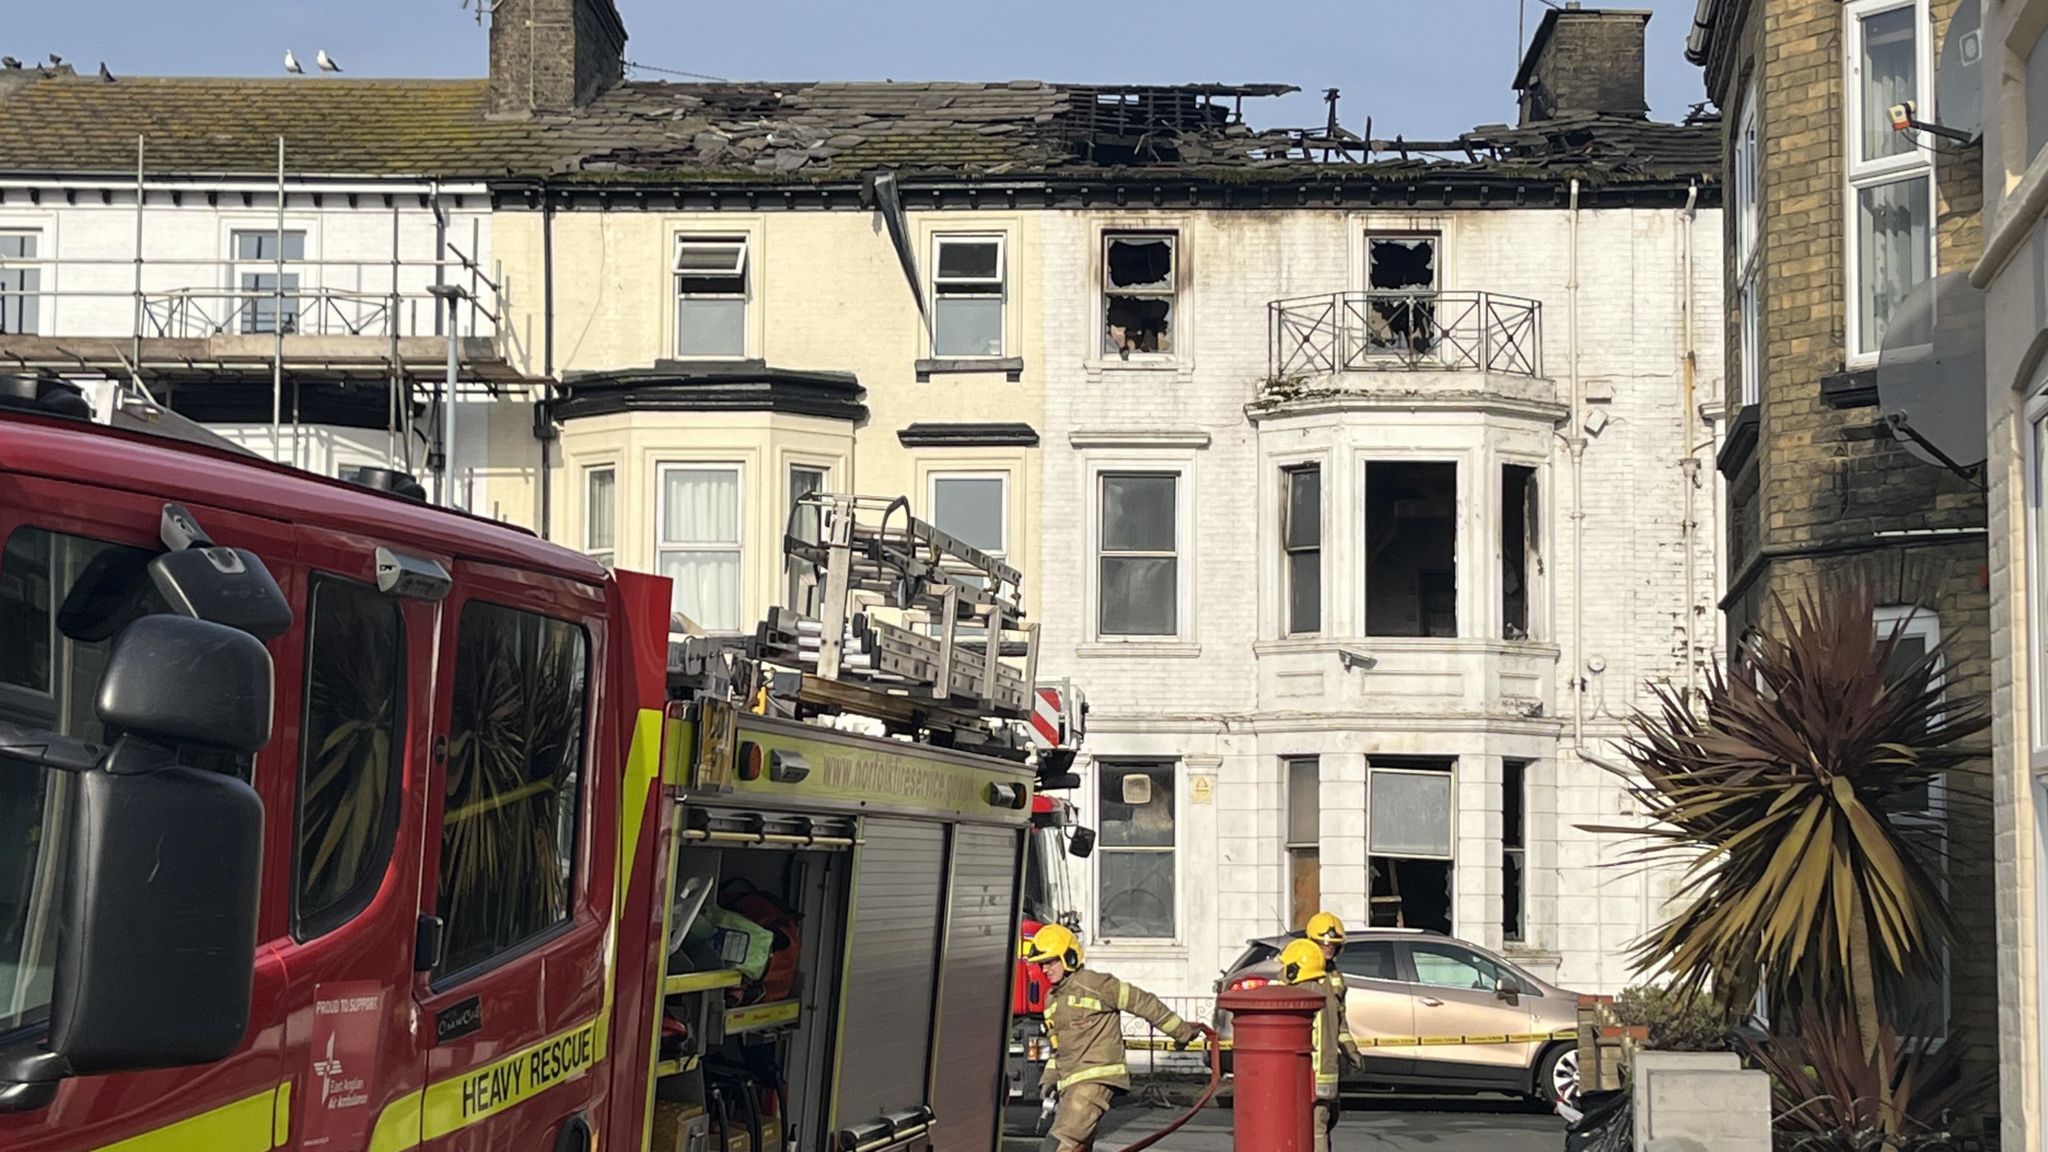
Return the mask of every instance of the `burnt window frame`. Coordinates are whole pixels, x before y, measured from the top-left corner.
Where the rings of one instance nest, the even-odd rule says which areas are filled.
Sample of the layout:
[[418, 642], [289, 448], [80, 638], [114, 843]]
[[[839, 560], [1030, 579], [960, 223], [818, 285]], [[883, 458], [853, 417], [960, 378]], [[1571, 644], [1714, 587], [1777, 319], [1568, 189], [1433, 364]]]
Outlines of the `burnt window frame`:
[[[388, 873], [399, 829], [410, 728], [409, 704], [407, 622], [401, 602], [377, 591], [372, 585], [327, 572], [314, 572], [308, 582], [299, 733], [294, 798], [289, 914], [292, 938], [302, 943], [324, 936], [351, 921], [370, 905]], [[389, 734], [391, 753], [386, 790], [380, 812], [377, 841], [355, 882], [322, 906], [308, 912], [306, 905], [305, 843], [308, 788], [312, 764], [314, 677], [321, 634], [319, 608], [321, 591], [327, 587], [343, 588], [390, 609], [396, 640], [391, 706], [395, 727]]]
[[[1181, 279], [1185, 253], [1183, 234], [1179, 228], [1132, 227], [1101, 229], [1095, 254], [1098, 285], [1096, 347], [1092, 359], [1104, 362], [1168, 364], [1183, 356], [1185, 296]], [[1163, 351], [1117, 348], [1111, 336], [1110, 312], [1112, 295], [1145, 299], [1164, 299], [1168, 302]], [[1110, 278], [1110, 250], [1116, 241], [1164, 241], [1167, 245], [1169, 264], [1165, 289], [1149, 288], [1117, 291]]]

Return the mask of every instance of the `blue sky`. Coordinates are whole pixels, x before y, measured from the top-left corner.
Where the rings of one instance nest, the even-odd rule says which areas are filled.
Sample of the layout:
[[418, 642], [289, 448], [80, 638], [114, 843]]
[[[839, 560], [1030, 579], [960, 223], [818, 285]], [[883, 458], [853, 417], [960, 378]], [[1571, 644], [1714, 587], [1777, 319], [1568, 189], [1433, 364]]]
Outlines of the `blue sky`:
[[[1322, 89], [1338, 86], [1345, 126], [1359, 132], [1370, 114], [1376, 136], [1433, 137], [1512, 118], [1518, 6], [1526, 4], [1526, 28], [1533, 33], [1543, 0], [1036, 0], [1027, 4], [996, 4], [981, 0], [617, 0], [629, 30], [629, 61], [733, 79], [1042, 79], [1081, 82], [1280, 82], [1305, 90], [1254, 115], [1259, 126], [1320, 124]], [[457, 0], [239, 0], [169, 3], [158, 0], [8, 0], [0, 29], [0, 53], [37, 61], [54, 52], [88, 72], [104, 60], [115, 74], [282, 75], [281, 56], [289, 46], [308, 64], [322, 47], [351, 75], [461, 76], [483, 74], [486, 62], [485, 32]], [[1653, 116], [1674, 120], [1704, 96], [1700, 74], [1681, 55], [1696, 0], [1638, 0], [1621, 6], [1650, 8], [1648, 87]]]

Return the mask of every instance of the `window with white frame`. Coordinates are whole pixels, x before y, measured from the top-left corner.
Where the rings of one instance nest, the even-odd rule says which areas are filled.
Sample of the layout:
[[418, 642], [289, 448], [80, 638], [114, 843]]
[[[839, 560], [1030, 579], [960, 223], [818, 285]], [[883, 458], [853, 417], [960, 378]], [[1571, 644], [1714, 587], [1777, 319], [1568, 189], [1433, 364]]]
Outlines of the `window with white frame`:
[[[1925, 785], [1893, 798], [1888, 816], [1913, 844], [1921, 847], [1944, 892], [1948, 889], [1947, 849], [1948, 845], [1946, 780], [1939, 776]], [[1939, 617], [1931, 609], [1909, 605], [1887, 605], [1877, 608], [1875, 621], [1878, 644], [1892, 643], [1885, 671], [1888, 681], [1927, 661], [1939, 649], [1941, 638]], [[1895, 1013], [1902, 1035], [1922, 1041], [1937, 1041], [1947, 1036], [1949, 1016], [1948, 950], [1943, 947], [1935, 976], [1900, 991]], [[1939, 655], [1935, 655], [1935, 688], [1942, 686]]]
[[1852, 0], [1846, 5], [1850, 118], [1848, 138], [1848, 307], [1849, 359], [1866, 364], [1878, 355], [1888, 326], [1909, 292], [1934, 273], [1934, 156], [1916, 133], [1893, 130], [1890, 108], [1911, 101], [1922, 110], [1932, 108], [1929, 23], [1923, 0]]
[[1288, 864], [1289, 902], [1291, 907], [1290, 926], [1297, 930], [1305, 929], [1308, 919], [1321, 909], [1320, 880], [1320, 762], [1317, 756], [1284, 757], [1286, 838], [1285, 847]]
[[707, 632], [738, 632], [741, 628], [743, 558], [741, 471], [736, 464], [666, 464], [659, 467], [657, 563], [661, 574], [673, 580], [673, 607]]
[[1172, 353], [1177, 295], [1177, 234], [1168, 232], [1105, 232], [1102, 251], [1103, 319], [1103, 354], [1127, 358], [1134, 354], [1158, 355]]
[[1284, 600], [1283, 633], [1290, 635], [1314, 634], [1321, 631], [1322, 587], [1322, 501], [1321, 468], [1314, 463], [1283, 469], [1282, 520], [1281, 524]]
[[1511, 943], [1525, 940], [1527, 811], [1526, 806], [1526, 785], [1529, 761], [1506, 759], [1503, 763], [1502, 792], [1503, 829], [1502, 834], [1502, 886], [1503, 938]]
[[[822, 521], [820, 510], [814, 505], [799, 505], [802, 498], [826, 490], [827, 472], [823, 467], [799, 464], [789, 467], [789, 509], [785, 531], [808, 543], [822, 544]], [[795, 557], [786, 557], [784, 563], [786, 584], [785, 607], [809, 615], [816, 614], [806, 590], [815, 586], [815, 572], [812, 565]]]
[[1741, 402], [1745, 407], [1760, 402], [1762, 364], [1760, 334], [1761, 312], [1759, 293], [1761, 285], [1760, 230], [1760, 141], [1754, 80], [1744, 90], [1734, 140], [1730, 194], [1734, 235], [1733, 265], [1736, 278]]
[[34, 335], [39, 333], [39, 293], [41, 285], [40, 267], [38, 263], [40, 232], [32, 230], [0, 229], [0, 335]]
[[1179, 634], [1179, 590], [1178, 473], [1165, 472], [1110, 472], [1098, 476], [1098, 634], [1104, 636], [1170, 637]]
[[1374, 757], [1368, 765], [1367, 832], [1370, 925], [1376, 927], [1418, 928], [1450, 934], [1453, 923], [1453, 803], [1455, 758]]
[[240, 333], [246, 334], [296, 333], [300, 326], [300, 301], [296, 295], [301, 280], [299, 271], [284, 269], [305, 259], [306, 232], [291, 230], [280, 232], [273, 230], [233, 231], [231, 239], [235, 261]]
[[616, 469], [610, 465], [584, 468], [584, 492], [583, 551], [593, 559], [609, 567], [614, 564], [616, 544]]
[[933, 356], [943, 358], [1001, 357], [1004, 353], [1005, 269], [1005, 248], [1002, 236], [940, 236], [935, 237], [932, 292]]
[[749, 295], [748, 247], [745, 237], [685, 236], [677, 236], [674, 269], [676, 300], [676, 344], [678, 356], [689, 358], [741, 358], [746, 354], [747, 314]]
[[1098, 762], [1099, 834], [1095, 857], [1098, 882], [1097, 933], [1100, 940], [1173, 939], [1177, 930], [1175, 764], [1171, 762]]

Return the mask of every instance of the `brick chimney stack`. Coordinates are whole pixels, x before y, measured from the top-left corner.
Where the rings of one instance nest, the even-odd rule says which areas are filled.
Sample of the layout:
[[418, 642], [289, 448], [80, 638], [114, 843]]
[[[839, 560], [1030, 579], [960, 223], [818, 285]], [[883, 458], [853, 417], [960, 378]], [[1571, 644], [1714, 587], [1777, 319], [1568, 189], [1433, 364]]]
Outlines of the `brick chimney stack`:
[[1592, 114], [1647, 118], [1648, 107], [1645, 97], [1645, 33], [1650, 11], [1581, 9], [1574, 0], [1561, 8], [1547, 10], [1526, 51], [1513, 85], [1520, 95], [1520, 125], [1525, 126], [1563, 117]]
[[627, 32], [613, 0], [496, 0], [489, 31], [489, 75], [492, 113], [511, 116], [560, 115], [585, 106], [622, 81]]

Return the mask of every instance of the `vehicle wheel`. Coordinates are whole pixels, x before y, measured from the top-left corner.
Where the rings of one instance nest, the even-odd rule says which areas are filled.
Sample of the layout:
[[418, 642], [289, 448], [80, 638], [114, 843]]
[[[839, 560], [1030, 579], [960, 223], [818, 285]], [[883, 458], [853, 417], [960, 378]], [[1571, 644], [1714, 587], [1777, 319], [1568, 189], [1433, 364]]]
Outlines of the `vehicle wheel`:
[[1553, 1106], [1560, 1102], [1570, 1103], [1576, 1100], [1579, 1090], [1579, 1064], [1575, 1045], [1566, 1044], [1550, 1048], [1539, 1062], [1535, 1083], [1537, 1095], [1545, 1103]]

